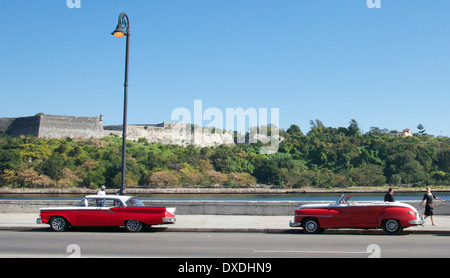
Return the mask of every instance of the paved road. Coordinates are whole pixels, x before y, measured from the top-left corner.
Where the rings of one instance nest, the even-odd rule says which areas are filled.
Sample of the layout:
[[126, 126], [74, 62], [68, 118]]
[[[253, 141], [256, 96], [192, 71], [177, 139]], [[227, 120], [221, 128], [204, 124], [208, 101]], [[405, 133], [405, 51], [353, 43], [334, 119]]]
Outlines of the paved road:
[[154, 232], [129, 233], [113, 230], [87, 230], [56, 233], [45, 230], [32, 230], [28, 231], [0, 231], [0, 257], [67, 257], [71, 256], [80, 257], [151, 257], [166, 258], [170, 257], [183, 258], [284, 258], [300, 257], [317, 258], [329, 258], [406, 257], [420, 258], [425, 257], [450, 257], [450, 236], [424, 234], [422, 235], [414, 234], [395, 236], [380, 235], [342, 234], [332, 234], [310, 235], [299, 233], [248, 233], [166, 232], [162, 231]]

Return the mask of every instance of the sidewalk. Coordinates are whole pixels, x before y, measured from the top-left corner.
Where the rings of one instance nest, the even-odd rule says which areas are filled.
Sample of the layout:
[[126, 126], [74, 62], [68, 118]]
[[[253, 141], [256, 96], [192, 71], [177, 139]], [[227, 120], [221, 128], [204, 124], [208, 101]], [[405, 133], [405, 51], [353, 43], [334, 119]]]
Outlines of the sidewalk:
[[[296, 232], [301, 233], [302, 228], [293, 228], [289, 227], [289, 221], [294, 218], [290, 216], [263, 216], [219, 215], [177, 215], [176, 223], [172, 225], [163, 225], [153, 226], [156, 228], [174, 232], [252, 232], [283, 233]], [[0, 230], [19, 230], [42, 229], [47, 229], [49, 226], [45, 224], [36, 224], [36, 219], [40, 216], [36, 213], [0, 213]], [[424, 225], [406, 228], [403, 233], [426, 234], [450, 234], [450, 216], [438, 215], [433, 217], [438, 226], [432, 226], [428, 217]], [[331, 229], [324, 232], [327, 233], [377, 233], [384, 234], [381, 229], [374, 230], [352, 229]]]

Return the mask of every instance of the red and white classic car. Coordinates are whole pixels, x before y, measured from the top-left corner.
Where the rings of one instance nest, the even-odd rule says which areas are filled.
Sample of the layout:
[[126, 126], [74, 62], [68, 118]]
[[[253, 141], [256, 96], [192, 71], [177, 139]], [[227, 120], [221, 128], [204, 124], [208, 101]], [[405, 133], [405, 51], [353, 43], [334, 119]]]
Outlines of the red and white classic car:
[[419, 214], [415, 208], [410, 205], [398, 202], [378, 202], [356, 203], [351, 199], [349, 195], [343, 194], [337, 201], [329, 204], [321, 204], [301, 205], [295, 210], [294, 221], [289, 223], [290, 227], [302, 227], [305, 233], [320, 233], [329, 228], [382, 228], [386, 234], [399, 234], [405, 228], [412, 226], [420, 225], [424, 223], [423, 217]]
[[138, 199], [130, 196], [114, 195], [89, 195], [84, 198], [74, 207], [66, 207], [40, 208], [40, 217], [35, 221], [39, 224], [50, 224], [51, 229], [55, 231], [64, 231], [70, 226], [76, 227], [99, 226], [124, 226], [127, 231], [132, 232], [138, 232], [145, 226], [175, 223], [175, 208], [155, 207], [147, 207]]

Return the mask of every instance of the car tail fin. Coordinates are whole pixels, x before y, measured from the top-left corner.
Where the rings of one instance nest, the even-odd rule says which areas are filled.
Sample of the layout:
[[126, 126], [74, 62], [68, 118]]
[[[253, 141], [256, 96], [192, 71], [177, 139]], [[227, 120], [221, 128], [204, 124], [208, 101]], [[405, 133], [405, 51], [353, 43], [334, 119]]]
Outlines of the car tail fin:
[[175, 215], [176, 208], [166, 208], [165, 216], [168, 217], [174, 217]]

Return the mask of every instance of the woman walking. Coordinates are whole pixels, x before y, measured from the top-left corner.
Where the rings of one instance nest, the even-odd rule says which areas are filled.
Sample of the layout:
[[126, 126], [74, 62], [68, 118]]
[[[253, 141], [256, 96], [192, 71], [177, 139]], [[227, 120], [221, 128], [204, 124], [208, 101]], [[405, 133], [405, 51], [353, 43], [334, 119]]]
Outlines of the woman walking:
[[425, 215], [424, 219], [426, 219], [429, 215], [432, 223], [432, 225], [436, 225], [434, 222], [433, 216], [434, 202], [433, 204], [434, 199], [441, 200], [439, 201], [444, 201], [444, 200], [437, 197], [432, 193], [430, 187], [426, 187], [427, 192], [425, 194], [423, 198], [421, 203], [420, 204], [420, 208], [425, 200], [426, 201], [425, 210], [424, 215]]

